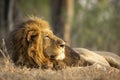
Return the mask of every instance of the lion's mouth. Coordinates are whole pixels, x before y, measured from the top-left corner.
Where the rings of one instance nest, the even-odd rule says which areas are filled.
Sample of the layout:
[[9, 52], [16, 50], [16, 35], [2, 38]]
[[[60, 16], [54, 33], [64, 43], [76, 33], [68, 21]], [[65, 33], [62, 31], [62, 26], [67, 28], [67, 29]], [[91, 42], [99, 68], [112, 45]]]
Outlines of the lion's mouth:
[[55, 60], [55, 55], [51, 55], [50, 58], [50, 60]]
[[51, 60], [63, 60], [65, 57], [64, 49], [60, 51], [58, 52], [60, 53], [50, 52], [44, 52], [44, 55], [45, 57], [50, 59]]
[[65, 57], [65, 53], [63, 52], [61, 53], [57, 56], [54, 58], [57, 60], [63, 60]]
[[58, 54], [60, 55], [51, 55], [49, 56], [50, 60], [63, 60], [65, 58], [65, 54], [63, 53]]

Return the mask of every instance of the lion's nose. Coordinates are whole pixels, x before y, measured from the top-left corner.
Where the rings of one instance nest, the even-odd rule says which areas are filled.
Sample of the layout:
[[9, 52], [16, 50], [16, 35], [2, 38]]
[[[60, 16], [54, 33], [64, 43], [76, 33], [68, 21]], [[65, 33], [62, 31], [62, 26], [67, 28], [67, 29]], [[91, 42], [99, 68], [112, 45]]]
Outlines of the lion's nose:
[[59, 46], [63, 48], [65, 47], [65, 44], [60, 44]]
[[52, 55], [51, 54], [50, 59], [54, 59], [55, 57], [56, 56]]

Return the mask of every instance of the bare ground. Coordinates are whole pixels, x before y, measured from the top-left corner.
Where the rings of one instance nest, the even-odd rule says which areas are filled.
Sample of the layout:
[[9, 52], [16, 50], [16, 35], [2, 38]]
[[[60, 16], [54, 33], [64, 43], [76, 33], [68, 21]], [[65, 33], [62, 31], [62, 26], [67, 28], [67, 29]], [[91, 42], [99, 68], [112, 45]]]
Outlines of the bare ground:
[[65, 69], [56, 71], [54, 70], [49, 69], [45, 70], [37, 69], [34, 68], [32, 69], [24, 67], [22, 68], [16, 66], [15, 67], [13, 63], [8, 61], [7, 59], [1, 58], [0, 61], [0, 80], [120, 80], [120, 70], [112, 67], [108, 67], [102, 66], [98, 64], [95, 64], [91, 66], [83, 67], [73, 67], [69, 68], [69, 67]]

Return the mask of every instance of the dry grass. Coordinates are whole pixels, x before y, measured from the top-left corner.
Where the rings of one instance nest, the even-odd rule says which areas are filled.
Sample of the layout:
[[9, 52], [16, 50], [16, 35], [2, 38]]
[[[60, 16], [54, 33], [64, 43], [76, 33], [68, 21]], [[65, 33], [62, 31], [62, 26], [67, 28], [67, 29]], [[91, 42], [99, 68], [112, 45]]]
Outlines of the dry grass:
[[3, 39], [3, 43], [1, 48], [0, 49], [0, 54], [1, 52], [3, 56], [4, 57], [0, 58], [0, 80], [120, 80], [120, 70], [117, 69], [112, 67], [108, 67], [102, 66], [98, 64], [95, 64], [91, 66], [81, 67], [75, 67], [69, 68], [69, 67], [65, 69], [61, 70], [55, 71], [49, 69], [45, 70], [37, 69], [34, 68], [32, 69], [24, 67], [23, 68], [15, 66], [11, 61], [9, 57], [6, 49], [5, 48], [5, 44]]
[[120, 70], [110, 67], [104, 67], [100, 65], [96, 64], [91, 66], [83, 67], [74, 67], [61, 70], [57, 71], [49, 70], [51, 69], [45, 70], [37, 69], [33, 68], [35, 69], [25, 68], [27, 67], [22, 68], [14, 66], [12, 63], [6, 62], [5, 63], [6, 59], [5, 61], [4, 59], [0, 61], [0, 80], [120, 80]]

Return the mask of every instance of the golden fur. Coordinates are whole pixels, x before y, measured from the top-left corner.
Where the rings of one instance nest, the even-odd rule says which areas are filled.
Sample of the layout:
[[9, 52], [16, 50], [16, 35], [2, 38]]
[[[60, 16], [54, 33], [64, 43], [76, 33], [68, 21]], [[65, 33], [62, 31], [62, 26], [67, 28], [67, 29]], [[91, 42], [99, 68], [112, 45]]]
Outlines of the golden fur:
[[16, 65], [25, 65], [29, 67], [36, 67], [45, 65], [49, 65], [49, 64], [51, 65], [53, 60], [63, 60], [65, 57], [64, 50], [65, 46], [65, 42], [61, 39], [55, 36], [51, 30], [49, 24], [45, 21], [41, 19], [33, 17], [31, 18], [25, 22], [24, 22], [16, 27], [16, 29], [12, 31], [9, 38], [10, 40], [10, 48], [11, 46], [10, 51], [11, 49], [10, 53], [12, 53], [12, 58]]

